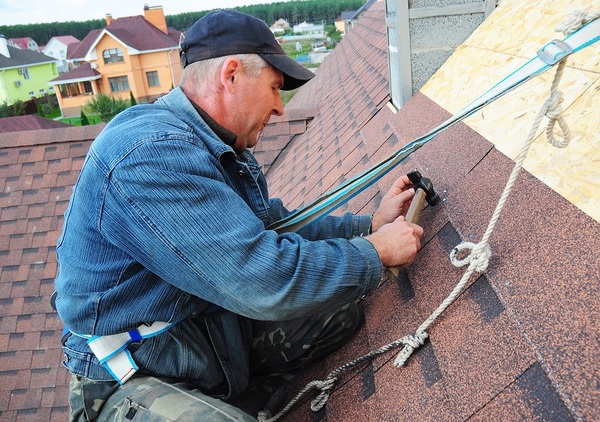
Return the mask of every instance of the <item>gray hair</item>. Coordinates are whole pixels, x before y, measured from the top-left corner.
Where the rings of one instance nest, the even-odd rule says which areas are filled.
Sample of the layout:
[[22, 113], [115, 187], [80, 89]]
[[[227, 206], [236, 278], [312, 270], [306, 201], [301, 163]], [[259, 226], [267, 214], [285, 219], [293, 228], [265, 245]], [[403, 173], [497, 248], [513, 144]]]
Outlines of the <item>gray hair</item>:
[[219, 71], [226, 60], [232, 57], [238, 57], [242, 63], [243, 71], [249, 76], [255, 78], [259, 76], [264, 68], [270, 65], [257, 54], [239, 54], [232, 56], [226, 56], [203, 60], [192, 63], [186, 66], [183, 71], [181, 80], [179, 84], [187, 94], [194, 94], [198, 96], [207, 96], [213, 94], [216, 87], [219, 76]]

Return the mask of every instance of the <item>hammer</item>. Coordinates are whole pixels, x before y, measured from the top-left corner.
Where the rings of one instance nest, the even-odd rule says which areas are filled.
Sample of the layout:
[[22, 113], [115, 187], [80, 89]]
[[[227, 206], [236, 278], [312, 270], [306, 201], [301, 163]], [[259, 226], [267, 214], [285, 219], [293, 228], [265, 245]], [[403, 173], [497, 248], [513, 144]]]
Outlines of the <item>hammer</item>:
[[[432, 206], [439, 204], [440, 198], [433, 188], [433, 184], [429, 179], [422, 176], [419, 171], [415, 169], [408, 173], [407, 175], [415, 190], [415, 194], [406, 215], [405, 220], [408, 222], [416, 224], [417, 223], [424, 205], [425, 201]], [[388, 267], [387, 271], [397, 279], [400, 272], [400, 267]]]

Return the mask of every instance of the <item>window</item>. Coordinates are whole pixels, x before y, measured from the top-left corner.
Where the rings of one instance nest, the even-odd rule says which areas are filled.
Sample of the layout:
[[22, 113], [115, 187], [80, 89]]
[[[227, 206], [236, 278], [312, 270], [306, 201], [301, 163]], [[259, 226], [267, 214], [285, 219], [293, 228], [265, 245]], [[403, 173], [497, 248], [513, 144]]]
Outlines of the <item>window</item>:
[[93, 92], [92, 85], [90, 81], [84, 81], [82, 82], [83, 88], [83, 92], [87, 94], [93, 94]]
[[45, 93], [45, 89], [40, 89], [39, 92], [40, 94], [44, 94]]
[[124, 62], [124, 58], [122, 50], [118, 48], [111, 48], [113, 49], [108, 49], [103, 51], [104, 64], [108, 64], [113, 63]]
[[149, 71], [151, 72], [146, 72], [147, 82], [148, 82], [148, 86], [159, 86], [160, 84], [158, 73], [157, 71]]
[[124, 91], [129, 91], [130, 88], [129, 85], [127, 76], [124, 76], [120, 77], [108, 78], [109, 84], [110, 84], [111, 92]]

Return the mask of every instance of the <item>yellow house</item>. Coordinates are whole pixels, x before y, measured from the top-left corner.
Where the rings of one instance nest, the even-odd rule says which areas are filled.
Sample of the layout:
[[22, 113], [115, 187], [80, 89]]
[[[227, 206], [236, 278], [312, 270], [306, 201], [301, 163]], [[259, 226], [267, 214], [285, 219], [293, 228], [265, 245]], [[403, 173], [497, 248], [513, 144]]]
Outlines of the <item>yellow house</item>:
[[27, 101], [33, 98], [39, 97], [52, 92], [52, 88], [49, 88], [46, 82], [58, 75], [56, 60], [39, 52], [28, 49], [23, 50], [7, 44], [7, 41], [3, 35], [0, 35], [0, 104], [6, 103], [13, 104], [17, 101]]
[[113, 19], [111, 15], [106, 15], [106, 28], [91, 31], [81, 42], [68, 45], [67, 59], [73, 69], [48, 82], [54, 85], [60, 107], [64, 116], [76, 116], [91, 98], [100, 93], [129, 100], [131, 91], [137, 102], [151, 102], [163, 95], [179, 83], [182, 71], [179, 56], [179, 46], [183, 36], [180, 31], [167, 27], [162, 6], [150, 7], [144, 5], [144, 15]]

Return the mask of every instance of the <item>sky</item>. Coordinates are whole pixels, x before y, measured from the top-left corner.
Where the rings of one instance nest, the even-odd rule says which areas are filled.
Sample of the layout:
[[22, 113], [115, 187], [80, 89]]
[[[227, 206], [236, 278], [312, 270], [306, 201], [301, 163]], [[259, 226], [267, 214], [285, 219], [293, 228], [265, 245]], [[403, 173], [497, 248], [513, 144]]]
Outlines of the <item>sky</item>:
[[84, 21], [94, 19], [104, 19], [107, 13], [116, 18], [139, 15], [143, 15], [143, 10], [145, 3], [149, 6], [162, 6], [164, 11], [165, 15], [173, 15], [181, 13], [242, 6], [269, 3], [286, 0], [158, 0], [154, 2], [146, 0], [95, 0], [91, 1], [79, 0], [0, 0], [0, 25], [8, 25], [73, 21]]

